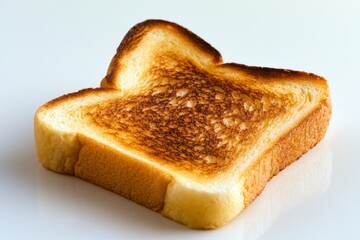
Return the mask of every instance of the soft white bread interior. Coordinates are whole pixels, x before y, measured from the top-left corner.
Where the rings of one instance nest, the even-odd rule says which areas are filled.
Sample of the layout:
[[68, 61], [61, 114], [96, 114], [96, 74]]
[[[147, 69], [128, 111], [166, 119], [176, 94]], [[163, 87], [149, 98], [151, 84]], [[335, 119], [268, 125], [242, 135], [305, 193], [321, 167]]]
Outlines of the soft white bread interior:
[[85, 90], [60, 97], [40, 107], [35, 116], [35, 135], [38, 158], [45, 167], [54, 171], [74, 175], [113, 191], [192, 228], [216, 228], [225, 224], [241, 212], [262, 190], [271, 178], [319, 142], [325, 134], [331, 115], [330, 95], [326, 80], [313, 74], [287, 70], [253, 67], [237, 64], [223, 64], [220, 54], [207, 43], [189, 31], [173, 23], [157, 20], [150, 20], [136, 25], [125, 37], [111, 63], [107, 75], [101, 82], [102, 88]]

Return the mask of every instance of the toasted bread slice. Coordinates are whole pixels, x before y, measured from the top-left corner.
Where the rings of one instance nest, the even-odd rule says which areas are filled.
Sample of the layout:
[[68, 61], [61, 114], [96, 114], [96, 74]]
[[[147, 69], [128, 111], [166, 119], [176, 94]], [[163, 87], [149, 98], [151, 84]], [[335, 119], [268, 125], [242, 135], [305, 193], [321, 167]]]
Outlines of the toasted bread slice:
[[192, 228], [216, 228], [225, 224], [237, 215], [256, 198], [271, 178], [319, 142], [325, 134], [331, 115], [331, 104], [327, 80], [313, 74], [287, 70], [253, 67], [233, 63], [223, 64], [219, 52], [194, 34], [176, 24], [158, 20], [149, 20], [137, 25], [126, 35], [110, 65], [107, 76], [101, 81], [102, 88], [87, 89], [60, 97], [39, 108], [35, 116], [35, 135], [38, 158], [45, 167], [56, 172], [71, 174], [106, 188]]

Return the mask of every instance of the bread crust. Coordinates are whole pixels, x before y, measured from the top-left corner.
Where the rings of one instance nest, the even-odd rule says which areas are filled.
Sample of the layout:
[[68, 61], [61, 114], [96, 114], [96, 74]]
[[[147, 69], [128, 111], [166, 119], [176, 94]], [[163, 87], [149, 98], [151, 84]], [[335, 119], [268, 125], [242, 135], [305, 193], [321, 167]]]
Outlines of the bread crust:
[[310, 80], [314, 82], [317, 82], [322, 85], [327, 86], [326, 82], [328, 82], [324, 78], [315, 74], [302, 71], [292, 70], [288, 69], [274, 68], [254, 66], [244, 65], [246, 64], [230, 63], [225, 63], [218, 66], [218, 67], [223, 68], [229, 69], [243, 73], [245, 73], [249, 76], [258, 80], [263, 80], [268, 82], [273, 81], [280, 82], [278, 81], [293, 79], [291, 80], [299, 81]]
[[173, 180], [171, 176], [156, 168], [137, 159], [102, 144], [86, 136], [80, 135], [79, 140], [81, 146], [76, 164], [74, 170], [74, 175], [78, 177], [112, 191], [136, 202], [154, 211], [160, 211], [163, 209], [165, 196], [168, 184]]

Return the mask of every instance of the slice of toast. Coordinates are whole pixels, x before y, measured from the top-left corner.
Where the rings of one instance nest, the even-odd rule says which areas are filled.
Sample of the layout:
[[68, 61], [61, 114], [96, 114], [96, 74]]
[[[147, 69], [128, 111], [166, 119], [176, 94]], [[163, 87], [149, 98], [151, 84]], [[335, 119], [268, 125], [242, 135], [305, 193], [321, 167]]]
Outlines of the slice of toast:
[[71, 174], [115, 192], [165, 216], [193, 228], [216, 228], [230, 221], [255, 199], [271, 178], [319, 142], [325, 134], [331, 115], [331, 104], [327, 80], [315, 75], [296, 71], [255, 67], [231, 63], [223, 64], [220, 53], [196, 35], [176, 24], [159, 20], [148, 20], [137, 25], [128, 32], [119, 47], [101, 84], [101, 88], [87, 89], [60, 97], [40, 107], [35, 116], [35, 135], [38, 158], [45, 167], [56, 172]]

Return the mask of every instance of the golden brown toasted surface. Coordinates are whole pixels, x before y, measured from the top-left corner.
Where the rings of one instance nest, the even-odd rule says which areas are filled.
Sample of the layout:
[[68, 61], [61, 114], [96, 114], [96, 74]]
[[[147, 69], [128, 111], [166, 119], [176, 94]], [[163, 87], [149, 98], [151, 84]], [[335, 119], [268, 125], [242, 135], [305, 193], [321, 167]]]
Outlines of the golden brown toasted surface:
[[269, 121], [282, 116], [291, 105], [289, 96], [276, 95], [246, 86], [240, 81], [236, 82], [214, 76], [193, 64], [190, 60], [178, 59], [173, 55], [169, 54], [156, 58], [150, 71], [151, 77], [145, 91], [140, 94], [132, 95], [89, 106], [86, 111], [86, 115], [101, 131], [128, 148], [145, 153], [153, 159], [163, 165], [169, 165], [177, 169], [209, 175], [219, 172], [231, 166], [241, 153], [255, 143], [260, 135], [268, 125]]

